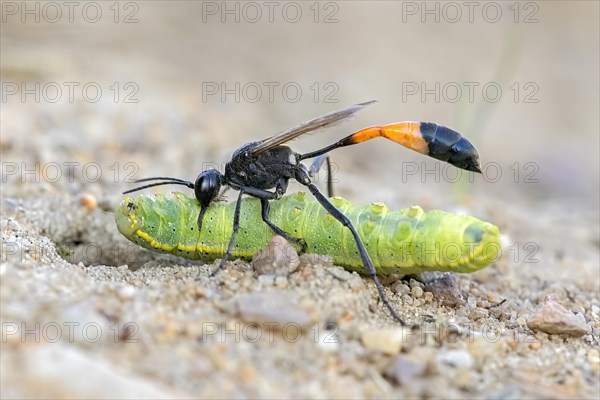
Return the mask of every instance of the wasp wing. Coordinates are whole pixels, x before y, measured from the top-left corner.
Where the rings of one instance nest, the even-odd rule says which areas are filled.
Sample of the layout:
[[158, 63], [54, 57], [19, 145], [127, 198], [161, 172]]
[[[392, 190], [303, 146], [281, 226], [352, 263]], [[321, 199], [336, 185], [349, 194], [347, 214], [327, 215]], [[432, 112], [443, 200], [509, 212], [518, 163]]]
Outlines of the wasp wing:
[[349, 118], [366, 106], [375, 102], [375, 99], [367, 102], [361, 103], [336, 111], [320, 116], [289, 129], [264, 140], [255, 147], [250, 150], [250, 154], [254, 155], [258, 155], [294, 139], [306, 133], [335, 124]]

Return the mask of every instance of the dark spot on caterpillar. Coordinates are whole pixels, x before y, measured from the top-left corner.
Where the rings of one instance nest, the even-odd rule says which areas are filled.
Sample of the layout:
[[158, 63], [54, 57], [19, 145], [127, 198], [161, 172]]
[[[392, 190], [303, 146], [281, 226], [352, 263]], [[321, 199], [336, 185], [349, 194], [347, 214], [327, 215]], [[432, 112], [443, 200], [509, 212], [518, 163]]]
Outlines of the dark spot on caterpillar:
[[465, 231], [465, 235], [467, 243], [472, 243], [479, 244], [481, 241], [483, 237], [483, 231], [481, 227], [481, 224], [475, 222], [471, 224], [470, 224]]

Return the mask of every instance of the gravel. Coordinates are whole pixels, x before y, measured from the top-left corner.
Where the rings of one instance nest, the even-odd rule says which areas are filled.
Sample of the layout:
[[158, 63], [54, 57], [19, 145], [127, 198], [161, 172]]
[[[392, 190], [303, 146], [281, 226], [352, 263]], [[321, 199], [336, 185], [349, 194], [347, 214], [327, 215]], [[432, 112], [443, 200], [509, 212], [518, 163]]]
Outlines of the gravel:
[[[188, 11], [142, 1], [136, 24], [22, 23], [17, 16], [2, 27], [2, 77], [5, 82], [99, 82], [107, 94], [99, 101], [21, 101], [18, 94], [2, 102], [2, 181], [0, 205], [0, 301], [2, 332], [0, 398], [549, 398], [600, 398], [600, 243], [598, 199], [597, 110], [597, 37], [596, 3], [540, 2], [540, 23], [519, 25], [526, 40], [513, 40], [513, 12], [504, 13], [510, 24], [441, 24], [399, 23], [401, 3], [340, 2], [337, 24], [314, 24], [307, 5], [310, 24], [200, 24], [200, 8]], [[232, 259], [216, 277], [208, 277], [220, 261], [208, 264], [152, 253], [127, 242], [116, 230], [113, 211], [135, 178], [166, 175], [193, 180], [200, 169], [226, 160], [242, 144], [269, 136], [308, 118], [374, 97], [382, 101], [347, 124], [292, 143], [301, 151], [312, 151], [364, 126], [404, 119], [435, 120], [469, 132], [484, 161], [497, 163], [505, 174], [494, 184], [477, 175], [473, 182], [436, 182], [433, 176], [401, 176], [404, 166], [443, 166], [381, 139], [334, 153], [337, 170], [335, 190], [356, 205], [383, 200], [392, 210], [414, 205], [465, 212], [497, 224], [503, 234], [502, 256], [489, 267], [469, 275], [430, 273], [419, 276], [382, 278], [389, 301], [412, 329], [399, 328], [380, 300], [370, 279], [332, 264], [331, 257], [300, 255], [298, 264], [279, 259], [250, 263]], [[436, 80], [491, 80], [506, 43], [525, 45], [513, 81], [529, 95], [522, 83], [539, 82], [539, 103], [513, 103], [514, 86], [504, 86], [505, 98], [487, 108], [474, 103], [402, 102], [401, 80]], [[298, 103], [262, 100], [256, 103], [202, 99], [203, 81], [234, 81], [300, 81], [305, 97]], [[138, 84], [137, 103], [114, 103], [114, 82]], [[340, 104], [312, 100], [318, 86], [321, 99], [332, 95]], [[186, 187], [158, 187], [166, 193]], [[55, 165], [63, 175], [54, 180]], [[71, 172], [65, 163], [78, 162]]]

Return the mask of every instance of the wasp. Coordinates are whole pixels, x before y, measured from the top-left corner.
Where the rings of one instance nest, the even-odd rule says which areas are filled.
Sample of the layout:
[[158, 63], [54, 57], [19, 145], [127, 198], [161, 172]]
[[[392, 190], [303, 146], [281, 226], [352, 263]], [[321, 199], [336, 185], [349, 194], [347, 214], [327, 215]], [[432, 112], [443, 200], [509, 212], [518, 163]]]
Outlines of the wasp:
[[[260, 199], [262, 221], [268, 225], [273, 232], [300, 246], [304, 252], [307, 247], [304, 239], [293, 237], [269, 220], [270, 201], [280, 199], [286, 192], [291, 178], [306, 187], [323, 208], [351, 232], [366, 273], [374, 281], [381, 300], [394, 318], [403, 325], [405, 324], [390, 303], [379, 280], [374, 267], [363, 242], [349, 218], [332, 203], [311, 180], [326, 161], [328, 174], [328, 194], [332, 196], [331, 175], [331, 166], [328, 153], [336, 149], [361, 143], [381, 136], [410, 149], [468, 171], [481, 173], [478, 154], [474, 146], [458, 132], [436, 123], [420, 122], [402, 122], [379, 126], [368, 127], [351, 134], [332, 144], [315, 151], [303, 154], [297, 153], [284, 144], [303, 135], [344, 121], [375, 101], [368, 101], [317, 117], [263, 140], [247, 143], [234, 152], [230, 161], [226, 163], [224, 173], [212, 168], [200, 173], [194, 182], [170, 177], [154, 177], [137, 180], [136, 182], [152, 182], [124, 192], [125, 194], [152, 187], [169, 184], [182, 185], [192, 189], [201, 207], [197, 222], [198, 230], [202, 230], [203, 218], [210, 205], [219, 199], [223, 188], [230, 188], [239, 191], [233, 218], [233, 230], [225, 253], [219, 265], [210, 275], [213, 276], [222, 269], [231, 255], [233, 246], [239, 227], [241, 200], [244, 195]], [[302, 162], [313, 158], [309, 167]]]

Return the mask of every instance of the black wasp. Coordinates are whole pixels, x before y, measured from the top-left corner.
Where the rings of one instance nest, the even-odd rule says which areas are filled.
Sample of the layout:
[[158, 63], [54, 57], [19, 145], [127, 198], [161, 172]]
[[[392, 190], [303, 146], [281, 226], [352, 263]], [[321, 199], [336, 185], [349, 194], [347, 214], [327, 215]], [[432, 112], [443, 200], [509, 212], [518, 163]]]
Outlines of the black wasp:
[[[269, 221], [269, 201], [280, 199], [287, 190], [290, 179], [294, 179], [307, 188], [330, 214], [351, 231], [354, 238], [366, 272], [374, 281], [381, 299], [394, 318], [404, 325], [403, 321], [389, 303], [366, 249], [350, 220], [330, 202], [328, 198], [310, 181], [326, 160], [329, 178], [328, 183], [329, 196], [332, 194], [331, 179], [331, 167], [327, 153], [335, 149], [364, 142], [377, 137], [384, 137], [411, 149], [466, 170], [481, 173], [477, 152], [471, 143], [455, 131], [435, 123], [415, 122], [403, 122], [381, 126], [374, 126], [363, 129], [319, 150], [304, 154], [297, 153], [284, 144], [304, 134], [335, 124], [348, 118], [375, 101], [369, 101], [323, 115], [263, 140], [249, 143], [235, 151], [231, 159], [226, 165], [224, 174], [213, 168], [200, 173], [194, 182], [168, 177], [157, 177], [142, 179], [135, 182], [159, 181], [126, 191], [124, 194], [160, 185], [171, 184], [183, 185], [193, 189], [201, 208], [198, 220], [199, 231], [201, 230], [204, 214], [212, 202], [218, 199], [223, 187], [229, 187], [239, 191], [233, 224], [233, 230], [226, 253], [219, 266], [211, 275], [212, 277], [224, 266], [230, 255], [239, 226], [240, 209], [242, 196], [247, 195], [260, 199], [262, 208], [262, 219], [274, 232], [299, 245], [306, 251], [306, 243], [300, 238], [293, 237]], [[301, 161], [315, 158], [309, 168]]]

